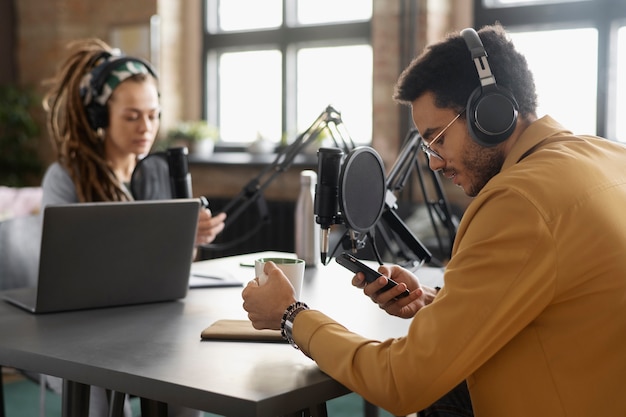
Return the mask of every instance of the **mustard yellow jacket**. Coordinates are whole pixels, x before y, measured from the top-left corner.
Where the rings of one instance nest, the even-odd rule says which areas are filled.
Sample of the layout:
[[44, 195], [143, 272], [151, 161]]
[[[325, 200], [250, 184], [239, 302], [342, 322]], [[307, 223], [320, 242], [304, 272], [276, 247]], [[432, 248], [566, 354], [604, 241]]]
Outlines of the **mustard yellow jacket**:
[[312, 310], [298, 314], [294, 324], [294, 340], [304, 351], [309, 353], [323, 371], [373, 403], [397, 415], [405, 415], [428, 406], [466, 378], [476, 417], [599, 416], [626, 416], [626, 149], [617, 143], [594, 137], [574, 136], [548, 116], [532, 124], [519, 138], [500, 171], [473, 200], [462, 217], [451, 258], [444, 275], [445, 285], [432, 304], [420, 310], [412, 320], [407, 337], [379, 342], [352, 333], [320, 312]]

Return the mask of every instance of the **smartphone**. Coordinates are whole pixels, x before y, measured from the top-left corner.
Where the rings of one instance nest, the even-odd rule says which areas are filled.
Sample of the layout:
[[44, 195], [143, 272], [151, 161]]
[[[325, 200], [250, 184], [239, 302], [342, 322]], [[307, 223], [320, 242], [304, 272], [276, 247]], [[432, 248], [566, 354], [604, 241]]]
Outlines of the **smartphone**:
[[[354, 273], [361, 272], [365, 275], [366, 282], [370, 283], [374, 281], [383, 274], [369, 267], [361, 262], [356, 258], [348, 253], [343, 253], [338, 257], [336, 257], [336, 262], [348, 269]], [[384, 292], [399, 284], [388, 277], [388, 282], [386, 286], [382, 288], [379, 292]], [[400, 298], [408, 296], [410, 292], [409, 293], [408, 289], [394, 298]]]

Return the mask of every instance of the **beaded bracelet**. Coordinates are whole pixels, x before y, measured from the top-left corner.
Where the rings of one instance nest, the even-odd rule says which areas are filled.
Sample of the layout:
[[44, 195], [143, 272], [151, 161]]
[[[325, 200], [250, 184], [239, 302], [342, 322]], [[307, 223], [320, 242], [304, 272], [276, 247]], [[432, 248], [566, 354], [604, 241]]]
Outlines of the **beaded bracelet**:
[[295, 348], [299, 349], [292, 337], [293, 332], [293, 322], [297, 314], [304, 310], [308, 310], [309, 308], [305, 303], [298, 301], [288, 306], [283, 315], [281, 322], [281, 336], [290, 344]]

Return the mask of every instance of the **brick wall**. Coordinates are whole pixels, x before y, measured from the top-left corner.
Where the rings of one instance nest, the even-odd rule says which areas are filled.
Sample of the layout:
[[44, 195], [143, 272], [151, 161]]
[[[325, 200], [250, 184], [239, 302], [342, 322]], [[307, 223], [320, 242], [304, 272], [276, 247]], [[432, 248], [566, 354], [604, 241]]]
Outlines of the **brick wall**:
[[151, 15], [157, 14], [157, 0], [143, 0], [123, 1], [119, 0], [99, 1], [71, 0], [49, 0], [44, 2], [37, 0], [17, 0], [19, 82], [25, 84], [36, 84], [43, 78], [54, 72], [65, 50], [67, 43], [78, 38], [95, 37], [108, 41], [111, 28], [117, 25], [132, 24], [149, 21]]

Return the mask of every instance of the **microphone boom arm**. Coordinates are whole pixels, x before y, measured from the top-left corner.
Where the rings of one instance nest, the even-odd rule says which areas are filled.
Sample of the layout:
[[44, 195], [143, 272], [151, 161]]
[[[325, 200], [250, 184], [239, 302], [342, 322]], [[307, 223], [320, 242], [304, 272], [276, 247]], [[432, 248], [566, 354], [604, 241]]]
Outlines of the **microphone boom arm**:
[[[446, 252], [433, 215], [433, 211], [445, 226], [449, 235], [449, 250], [451, 250], [455, 235], [457, 225], [452, 215], [442, 187], [440, 178], [437, 172], [429, 170], [437, 196], [435, 202], [429, 199], [424, 180], [420, 170], [419, 157], [420, 145], [423, 139], [416, 129], [411, 129], [408, 133], [404, 144], [394, 165], [390, 171], [386, 183], [387, 191], [385, 204], [386, 210], [382, 217], [387, 221], [389, 228], [397, 233], [408, 247], [421, 259], [421, 263], [428, 262], [432, 259], [432, 255], [416, 237], [404, 226], [397, 223], [403, 221], [398, 217], [394, 218], [385, 212], [392, 211], [394, 215], [397, 208], [397, 198], [395, 192], [402, 191], [414, 168], [417, 172], [418, 178], [425, 204], [428, 210], [432, 226], [442, 252]], [[405, 228], [407, 233], [402, 232], [401, 226]]]
[[[228, 214], [225, 224], [225, 228], [234, 221], [255, 201], [262, 199], [263, 193], [275, 178], [290, 168], [298, 154], [317, 139], [324, 129], [328, 130], [336, 146], [348, 152], [355, 147], [353, 141], [347, 134], [345, 128], [342, 124], [341, 114], [330, 105], [329, 105], [308, 128], [291, 143], [278, 153], [272, 163], [266, 167], [254, 178], [221, 210]], [[269, 214], [265, 214], [263, 221], [269, 221]]]

